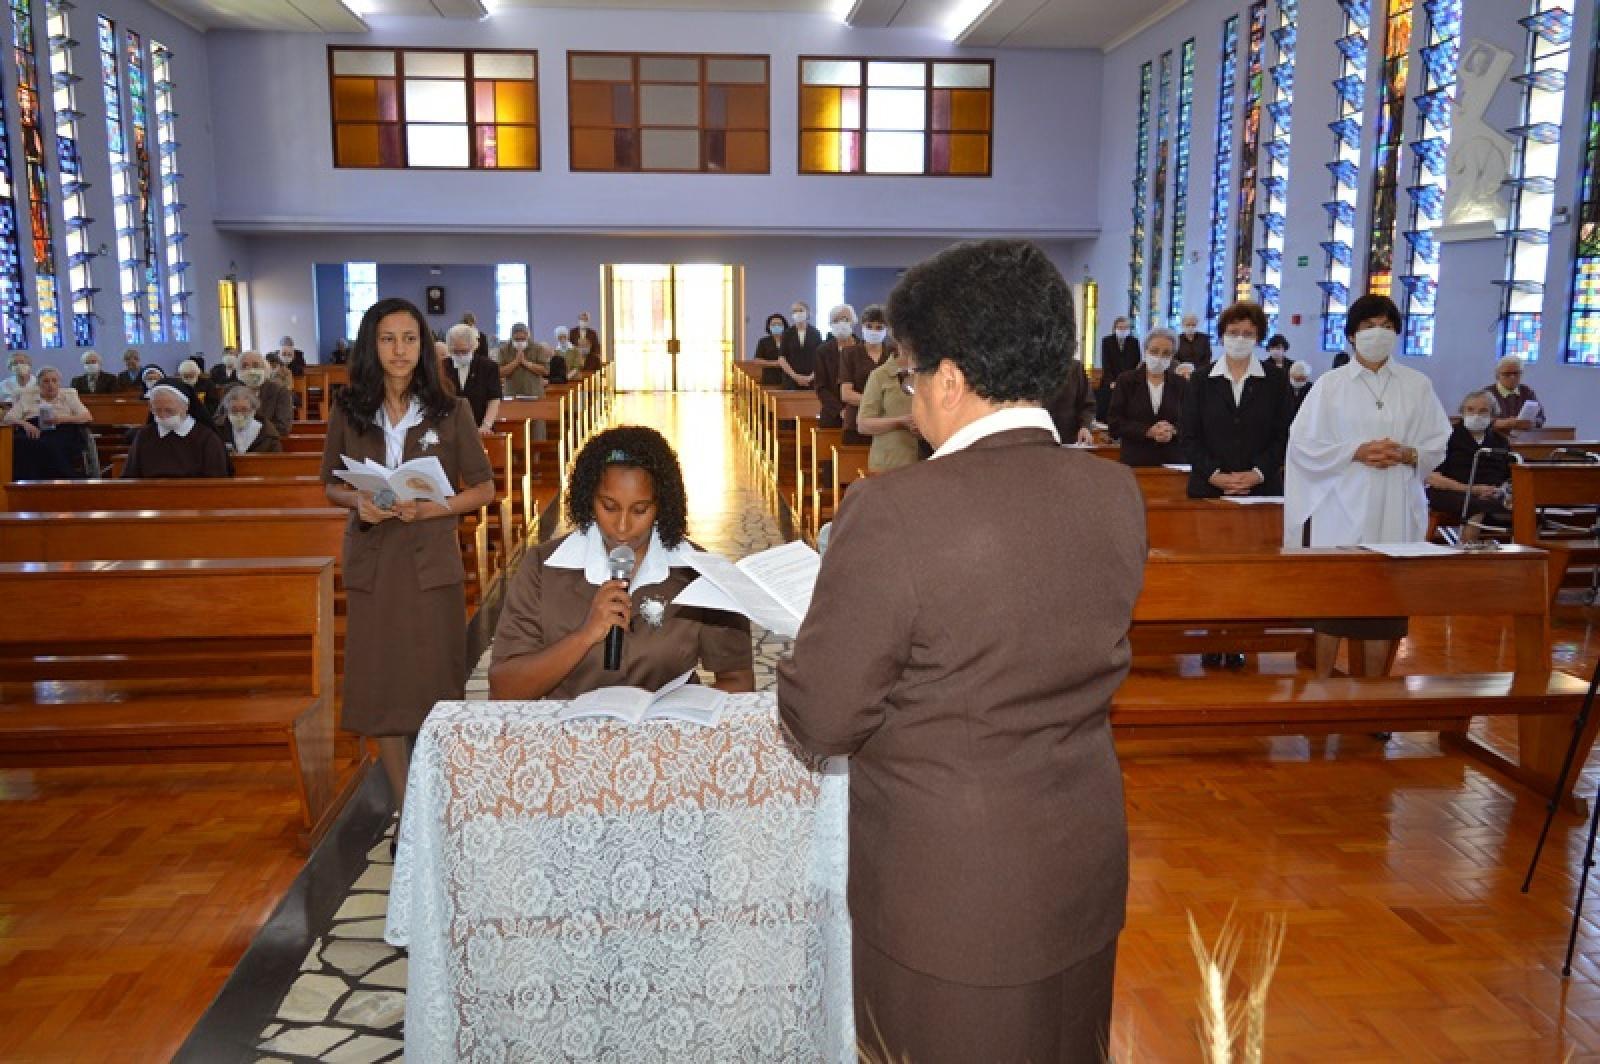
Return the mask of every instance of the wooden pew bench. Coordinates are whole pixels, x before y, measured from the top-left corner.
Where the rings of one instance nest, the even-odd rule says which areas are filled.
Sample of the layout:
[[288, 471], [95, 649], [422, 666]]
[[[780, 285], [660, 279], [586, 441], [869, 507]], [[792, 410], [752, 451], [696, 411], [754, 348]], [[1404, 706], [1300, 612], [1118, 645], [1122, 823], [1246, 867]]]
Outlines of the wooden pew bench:
[[[1307, 675], [1215, 674], [1182, 677], [1173, 666], [1136, 665], [1113, 699], [1112, 722], [1120, 738], [1439, 730], [1444, 744], [1476, 757], [1546, 796], [1552, 791], [1587, 682], [1552, 668], [1545, 553], [1511, 546], [1498, 551], [1416, 559], [1394, 559], [1359, 548], [1301, 549], [1272, 552], [1203, 554], [1153, 551], [1146, 566], [1144, 586], [1134, 610], [1134, 630], [1148, 624], [1307, 621], [1321, 618], [1415, 616], [1508, 616], [1513, 627], [1514, 671], [1316, 680]], [[1520, 759], [1515, 764], [1466, 737], [1468, 726], [1475, 715], [1517, 715]], [[1582, 751], [1593, 741], [1592, 724]]]
[[[1600, 537], [1581, 532], [1566, 536], [1555, 536], [1540, 528], [1540, 511], [1546, 507], [1576, 508], [1586, 512], [1600, 505], [1600, 465], [1523, 463], [1512, 465], [1513, 542], [1548, 551], [1549, 585], [1552, 598], [1559, 593], [1574, 567], [1591, 568], [1600, 564]], [[1584, 574], [1580, 586], [1589, 587], [1589, 574]]]
[[[293, 767], [308, 846], [324, 834], [359, 780], [359, 770], [338, 778], [334, 756], [333, 559], [325, 558], [0, 564], [0, 594], [26, 612], [26, 623], [0, 627], [0, 765], [31, 767], [50, 764], [140, 763], [154, 760], [196, 762], [287, 758]], [[113, 641], [127, 648], [130, 661], [145, 653], [163, 656], [173, 646], [225, 642], [239, 649], [259, 639], [298, 639], [302, 648], [298, 674], [256, 675], [242, 653], [232, 678], [204, 680], [169, 672], [157, 680], [109, 681], [91, 673], [85, 682], [73, 652]]]

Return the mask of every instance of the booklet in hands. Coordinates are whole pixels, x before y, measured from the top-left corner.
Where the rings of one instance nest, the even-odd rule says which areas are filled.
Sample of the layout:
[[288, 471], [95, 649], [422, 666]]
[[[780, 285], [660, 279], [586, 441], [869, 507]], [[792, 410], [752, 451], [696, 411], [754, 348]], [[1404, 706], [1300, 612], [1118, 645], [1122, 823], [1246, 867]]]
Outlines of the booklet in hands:
[[820, 556], [803, 542], [793, 541], [734, 562], [714, 554], [698, 553], [689, 556], [688, 562], [701, 575], [673, 600], [677, 604], [739, 613], [778, 635], [793, 639], [807, 613], [820, 567]]
[[596, 717], [614, 719], [633, 725], [645, 720], [677, 720], [708, 727], [718, 723], [727, 696], [724, 692], [708, 687], [687, 683], [694, 673], [690, 670], [654, 692], [634, 687], [602, 687], [579, 696], [555, 715], [559, 721]]
[[392, 469], [370, 460], [358, 462], [347, 456], [341, 456], [346, 468], [333, 471], [335, 475], [359, 491], [367, 492], [375, 496], [386, 489], [392, 491], [397, 501], [428, 500], [443, 504], [456, 493], [438, 458], [431, 455], [414, 459]]

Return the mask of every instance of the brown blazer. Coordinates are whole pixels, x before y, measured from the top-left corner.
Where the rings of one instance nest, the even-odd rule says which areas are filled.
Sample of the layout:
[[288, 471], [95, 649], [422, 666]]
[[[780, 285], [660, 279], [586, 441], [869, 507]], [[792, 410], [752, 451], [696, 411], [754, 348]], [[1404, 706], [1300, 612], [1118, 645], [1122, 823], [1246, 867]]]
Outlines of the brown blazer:
[[1019, 429], [984, 438], [965, 450], [853, 484], [841, 508], [806, 620], [778, 673], [779, 713], [800, 745], [822, 754], [850, 754], [849, 903], [855, 934], [903, 965], [945, 981], [1005, 987], [1040, 980], [1102, 950], [1122, 928], [1127, 884], [1127, 841], [1121, 778], [1108, 721], [1109, 701], [1130, 667], [1128, 629], [1147, 549], [1143, 503], [1132, 473], [1118, 464], [1058, 446], [1045, 430]]
[[[1109, 407], [1108, 426], [1111, 435], [1120, 441], [1120, 460], [1128, 466], [1152, 466], [1187, 463], [1181, 439], [1182, 419], [1187, 382], [1170, 370], [1166, 373], [1159, 411], [1153, 410], [1148, 386], [1145, 381], [1145, 370], [1141, 367], [1127, 372], [1118, 378]], [[1151, 426], [1163, 419], [1180, 431], [1168, 444], [1160, 444], [1145, 435]]]

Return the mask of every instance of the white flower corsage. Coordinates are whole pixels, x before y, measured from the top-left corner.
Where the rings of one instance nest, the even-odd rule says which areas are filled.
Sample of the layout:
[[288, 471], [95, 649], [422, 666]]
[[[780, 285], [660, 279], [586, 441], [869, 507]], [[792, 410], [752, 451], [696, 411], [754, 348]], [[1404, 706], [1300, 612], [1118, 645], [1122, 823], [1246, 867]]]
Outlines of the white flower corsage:
[[666, 609], [666, 604], [661, 598], [646, 598], [639, 603], [639, 613], [652, 628], [658, 629], [662, 626]]
[[420, 439], [420, 448], [427, 451], [441, 442], [435, 430], [429, 429]]

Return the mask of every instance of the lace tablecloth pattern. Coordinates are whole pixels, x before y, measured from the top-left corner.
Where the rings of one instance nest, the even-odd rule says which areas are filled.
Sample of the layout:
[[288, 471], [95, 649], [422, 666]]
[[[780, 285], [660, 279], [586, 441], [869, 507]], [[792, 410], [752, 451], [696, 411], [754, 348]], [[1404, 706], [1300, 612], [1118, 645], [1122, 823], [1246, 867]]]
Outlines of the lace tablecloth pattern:
[[771, 692], [733, 696], [715, 728], [672, 722], [555, 721], [561, 702], [454, 702], [437, 704], [420, 733], [412, 764], [388, 911], [386, 940], [410, 949], [404, 1038], [411, 1061], [854, 1061], [848, 918], [845, 906], [847, 781], [843, 760], [825, 763], [794, 752], [782, 737]]

